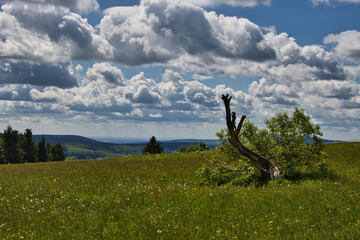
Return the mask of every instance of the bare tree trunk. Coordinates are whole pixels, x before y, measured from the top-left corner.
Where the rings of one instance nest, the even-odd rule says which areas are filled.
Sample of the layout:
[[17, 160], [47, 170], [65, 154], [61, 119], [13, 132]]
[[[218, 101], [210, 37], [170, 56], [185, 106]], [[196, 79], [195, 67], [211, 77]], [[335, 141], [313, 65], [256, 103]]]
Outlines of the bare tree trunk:
[[275, 164], [268, 159], [258, 154], [247, 148], [240, 142], [239, 138], [239, 134], [246, 116], [242, 115], [241, 119], [237, 127], [235, 126], [236, 120], [236, 113], [234, 112], [231, 113], [230, 106], [230, 102], [232, 98], [227, 95], [222, 95], [222, 99], [224, 103], [226, 112], [226, 119], [227, 127], [229, 131], [230, 135], [230, 142], [241, 154], [249, 159], [255, 163], [261, 170], [261, 171], [267, 175], [269, 179], [273, 180], [281, 177], [279, 169], [275, 165]]

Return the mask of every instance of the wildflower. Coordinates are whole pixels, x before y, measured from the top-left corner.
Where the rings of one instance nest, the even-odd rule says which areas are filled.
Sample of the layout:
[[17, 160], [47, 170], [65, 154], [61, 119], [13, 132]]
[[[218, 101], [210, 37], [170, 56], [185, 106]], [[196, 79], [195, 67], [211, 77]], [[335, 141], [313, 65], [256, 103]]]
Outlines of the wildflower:
[[162, 233], [162, 230], [158, 229], [160, 230], [157, 230], [157, 233], [160, 233], [158, 234]]

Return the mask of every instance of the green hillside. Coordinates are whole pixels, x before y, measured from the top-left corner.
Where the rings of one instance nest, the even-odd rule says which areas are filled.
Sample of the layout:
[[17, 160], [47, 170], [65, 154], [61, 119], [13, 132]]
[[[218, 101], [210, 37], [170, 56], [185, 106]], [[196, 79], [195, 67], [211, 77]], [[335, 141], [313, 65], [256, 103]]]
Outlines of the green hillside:
[[[78, 159], [89, 159], [108, 158], [125, 156], [130, 155], [137, 155], [141, 154], [144, 147], [146, 143], [121, 144], [111, 143], [107, 143], [80, 136], [74, 135], [44, 135], [46, 142], [51, 143], [49, 144], [54, 145], [59, 142], [60, 142], [64, 150], [65, 156], [74, 156]], [[216, 140], [203, 140], [188, 139], [184, 140], [177, 140], [162, 142], [166, 153], [176, 152], [182, 146], [187, 146], [199, 144], [200, 141], [205, 141], [210, 147], [214, 148], [216, 145]], [[38, 142], [43, 135], [33, 135], [35, 142]]]
[[[94, 159], [103, 158], [118, 157], [128, 155], [136, 155], [141, 153], [143, 146], [142, 144], [120, 144], [106, 143], [98, 141], [88, 138], [80, 136], [74, 135], [44, 135], [46, 141], [53, 145], [60, 142], [64, 149], [65, 156], [74, 156], [78, 159]], [[33, 135], [35, 142], [39, 141], [42, 135]]]
[[261, 187], [250, 186], [246, 187], [224, 186], [220, 187], [202, 186], [195, 171], [207, 161], [208, 156], [197, 153], [132, 156], [103, 160], [5, 165], [0, 165], [0, 239], [302, 239], [357, 239], [360, 235], [360, 143], [347, 143], [345, 144], [330, 144], [326, 146], [331, 172], [328, 177], [315, 177], [295, 182], [280, 180]]

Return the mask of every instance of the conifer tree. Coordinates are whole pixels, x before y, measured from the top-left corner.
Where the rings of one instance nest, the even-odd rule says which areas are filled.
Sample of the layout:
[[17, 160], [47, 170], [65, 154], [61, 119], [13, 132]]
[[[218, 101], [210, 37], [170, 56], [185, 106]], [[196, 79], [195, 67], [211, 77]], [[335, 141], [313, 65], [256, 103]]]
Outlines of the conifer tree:
[[152, 136], [149, 141], [146, 145], [143, 150], [143, 154], [160, 154], [164, 152], [164, 148], [162, 147], [161, 142], [157, 140], [155, 136]]
[[4, 158], [3, 162], [6, 163], [21, 163], [22, 161], [22, 152], [20, 148], [19, 147], [19, 134], [17, 130], [13, 130], [11, 126], [9, 125], [8, 125], [3, 134], [3, 150]]
[[55, 144], [57, 145], [51, 147], [51, 153], [52, 159], [50, 160], [55, 161], [64, 161], [65, 159], [65, 157], [63, 149], [60, 143]]
[[24, 161], [26, 162], [30, 162], [30, 163], [38, 161], [37, 160], [37, 156], [36, 146], [32, 136], [32, 130], [30, 129], [26, 129], [23, 135], [23, 137], [21, 147], [24, 152]]
[[48, 157], [46, 145], [44, 134], [41, 139], [38, 143], [38, 161], [41, 162], [46, 162], [48, 161]]
[[0, 133], [0, 164], [4, 164], [4, 160], [3, 149], [3, 134]]

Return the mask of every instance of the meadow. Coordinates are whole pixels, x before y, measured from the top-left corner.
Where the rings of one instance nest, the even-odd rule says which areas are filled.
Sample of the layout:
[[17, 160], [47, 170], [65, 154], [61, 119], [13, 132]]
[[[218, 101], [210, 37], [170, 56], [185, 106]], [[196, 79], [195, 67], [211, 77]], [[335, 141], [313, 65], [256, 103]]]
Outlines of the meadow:
[[305, 179], [297, 181], [273, 181], [266, 185], [259, 187], [251, 185], [247, 187], [233, 186], [225, 186], [217, 187], [200, 185], [200, 178], [194, 172], [206, 162], [204, 155], [197, 153], [178, 153], [158, 155], [132, 156], [111, 159], [10, 165], [0, 165], [0, 239], [360, 239], [360, 143], [347, 143], [326, 145], [326, 151], [329, 156], [329, 166], [331, 174], [327, 177]]

